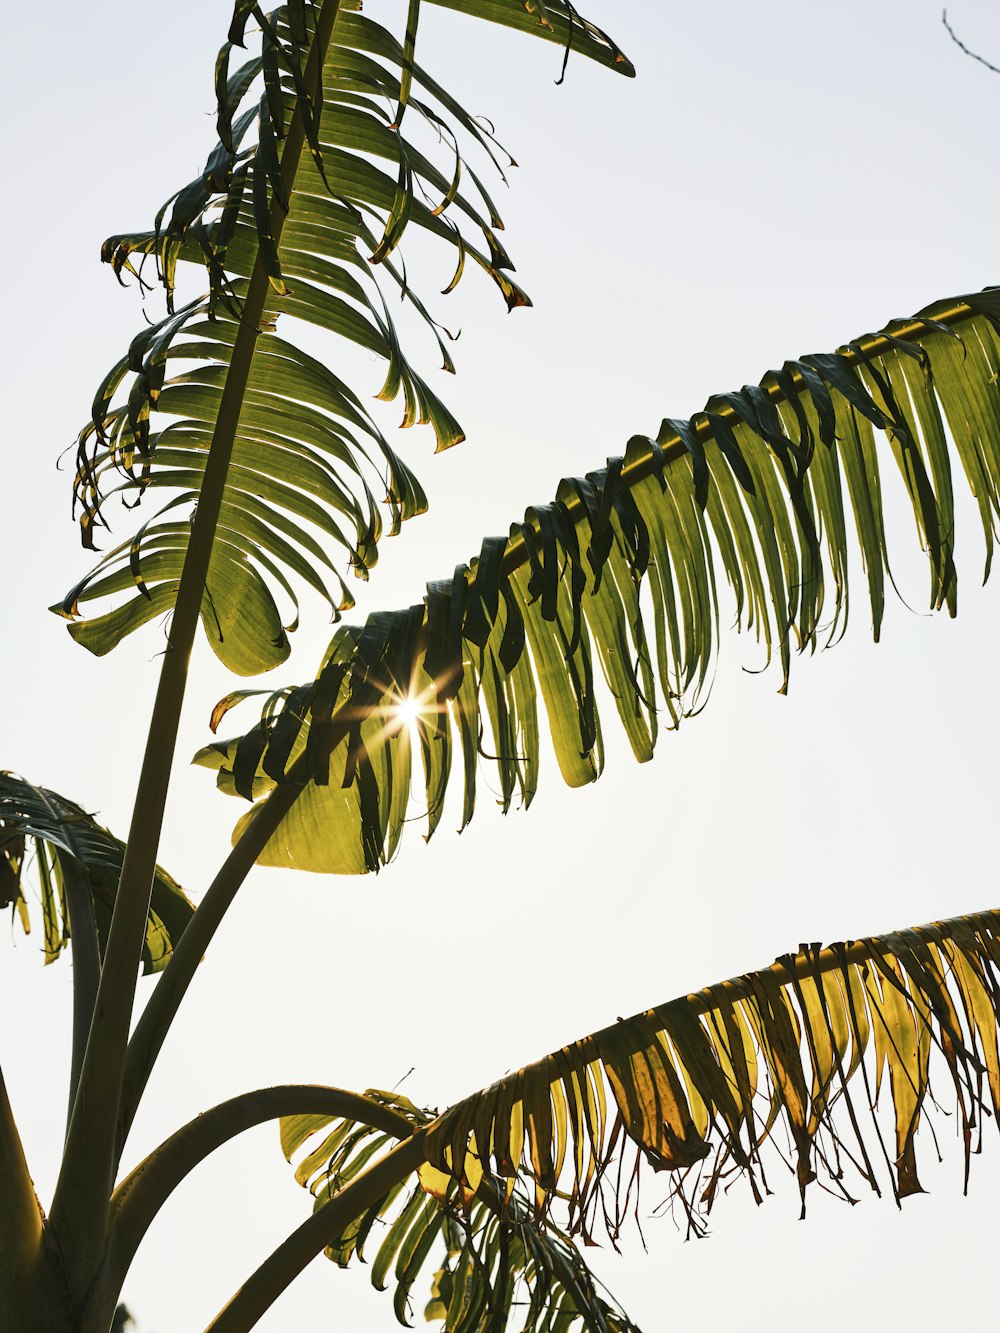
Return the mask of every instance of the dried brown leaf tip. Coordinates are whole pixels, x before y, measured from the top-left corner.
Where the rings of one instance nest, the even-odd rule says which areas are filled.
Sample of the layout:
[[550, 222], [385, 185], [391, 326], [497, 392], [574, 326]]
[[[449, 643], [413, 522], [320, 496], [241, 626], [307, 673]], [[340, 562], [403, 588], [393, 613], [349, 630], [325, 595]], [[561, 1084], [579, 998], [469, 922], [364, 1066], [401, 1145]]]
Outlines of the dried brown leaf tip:
[[680, 1209], [692, 1233], [701, 1234], [719, 1191], [743, 1177], [758, 1203], [771, 1189], [774, 1172], [794, 1174], [804, 1204], [811, 1184], [852, 1202], [857, 1184], [901, 1198], [921, 1190], [917, 1167], [918, 1142], [926, 1152], [933, 1142], [933, 1118], [945, 1108], [932, 1093], [932, 1082], [946, 1089], [961, 1131], [966, 1175], [971, 1153], [978, 1150], [983, 1121], [1000, 1110], [1000, 1065], [997, 1035], [1000, 912], [988, 912], [903, 932], [783, 956], [771, 967], [692, 994], [592, 1034], [455, 1105], [431, 1129], [428, 1142], [432, 1166], [470, 1188], [469, 1157], [477, 1159], [475, 1175], [531, 1183], [539, 1218], [555, 1212], [570, 1232], [588, 1239], [603, 1227], [614, 1241], [636, 1205], [640, 1163], [669, 1176], [668, 1201]]

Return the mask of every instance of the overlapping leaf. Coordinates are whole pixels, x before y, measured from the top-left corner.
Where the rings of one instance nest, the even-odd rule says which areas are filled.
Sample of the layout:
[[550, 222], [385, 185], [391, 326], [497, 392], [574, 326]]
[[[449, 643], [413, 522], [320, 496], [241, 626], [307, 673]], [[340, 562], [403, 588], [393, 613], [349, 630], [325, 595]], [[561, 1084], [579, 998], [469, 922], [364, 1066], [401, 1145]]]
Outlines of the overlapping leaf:
[[[530, 509], [508, 536], [484, 540], [480, 556], [447, 580], [428, 584], [424, 605], [372, 616], [363, 629], [341, 628], [315, 681], [270, 697], [259, 724], [240, 739], [211, 746], [197, 757], [219, 771], [221, 787], [255, 798], [289, 776], [308, 783], [263, 854], [264, 863], [320, 870], [376, 869], [392, 855], [409, 804], [410, 736], [398, 709], [405, 698], [421, 705], [414, 732], [421, 759], [428, 835], [436, 829], [451, 785], [461, 790], [463, 827], [473, 814], [480, 760], [492, 764], [505, 811], [517, 795], [526, 807], [537, 789], [540, 761], [540, 694], [562, 778], [573, 787], [596, 779], [604, 763], [595, 674], [601, 672], [637, 760], [650, 759], [660, 730], [702, 705], [719, 643], [721, 581], [730, 584], [737, 626], [755, 635], [766, 660], [779, 659], [786, 683], [792, 653], [837, 639], [847, 625], [851, 552], [860, 551], [875, 638], [880, 634], [890, 562], [882, 490], [901, 483], [929, 567], [931, 607], [956, 610], [953, 451], [979, 508], [989, 570], [1000, 497], [1000, 294], [994, 289], [935, 305], [830, 354], [801, 357], [737, 392], [717, 395], [691, 420], [665, 420], [656, 440], [637, 437], [605, 469], [562, 482], [553, 503]], [[240, 696], [220, 704], [213, 725]]]
[[[510, 1328], [529, 1333], [566, 1333], [582, 1327], [597, 1333], [639, 1333], [630, 1320], [599, 1288], [572, 1241], [551, 1224], [540, 1225], [523, 1191], [517, 1185], [509, 1194], [502, 1184], [489, 1178], [480, 1181], [474, 1199], [454, 1180], [426, 1166], [417, 1175], [396, 1184], [381, 1200], [351, 1223], [325, 1252], [340, 1267], [370, 1257], [372, 1285], [381, 1290], [395, 1282], [394, 1307], [400, 1323], [409, 1323], [418, 1281], [429, 1291], [423, 1314], [427, 1321], [442, 1324], [446, 1333], [473, 1333]], [[308, 1146], [296, 1168], [296, 1179], [314, 1195], [317, 1210], [365, 1170], [392, 1141], [384, 1134], [358, 1122], [321, 1116], [298, 1116], [282, 1121], [282, 1146], [289, 1160]], [[435, 1117], [403, 1098], [370, 1090], [366, 1095], [403, 1112], [415, 1127], [429, 1125]]]
[[721, 1187], [743, 1177], [758, 1201], [784, 1172], [795, 1174], [803, 1201], [812, 1181], [847, 1199], [858, 1185], [901, 1198], [921, 1190], [917, 1169], [917, 1131], [924, 1122], [949, 1112], [964, 1145], [966, 1177], [972, 1152], [978, 1151], [984, 1119], [1000, 1113], [1000, 1056], [998, 1052], [1000, 912], [992, 911], [901, 932], [785, 955], [765, 970], [740, 976], [612, 1025], [525, 1067], [450, 1108], [431, 1129], [427, 1142], [431, 1165], [475, 1199], [481, 1178], [520, 1183], [532, 1193], [539, 1220], [566, 1204], [568, 1228], [589, 1238], [600, 1221], [614, 1239], [635, 1196], [641, 1165], [660, 1173], [651, 1187], [680, 1205], [693, 1230], [700, 1231]]
[[[493, 277], [510, 308], [527, 300], [506, 272], [512, 267], [497, 234], [503, 222], [466, 154], [469, 144], [501, 166], [493, 137], [414, 61], [418, 2], [411, 4], [404, 43], [345, 0], [299, 3], [266, 14], [256, 5], [240, 3], [216, 70], [218, 140], [202, 173], [169, 200], [148, 232], [111, 237], [103, 253], [118, 273], [142, 274], [139, 259], [151, 259], [168, 294], [168, 314], [140, 334], [97, 391], [92, 420], [79, 435], [75, 492], [85, 545], [92, 545], [113, 496], [132, 507], [149, 492], [161, 505], [130, 539], [113, 549], [54, 609], [70, 618], [73, 636], [99, 655], [173, 605], [210, 446], [225, 402], [238, 418], [201, 621], [216, 652], [233, 671], [246, 675], [273, 668], [289, 654], [287, 631], [297, 623], [297, 589], [307, 585], [327, 600], [335, 617], [352, 601], [340, 574], [346, 565], [364, 575], [375, 561], [382, 523], [377, 495], [384, 490], [393, 526], [426, 508], [423, 492], [350, 385], [306, 350], [308, 325], [384, 359], [387, 367], [379, 398], [404, 400], [403, 426], [429, 421], [441, 449], [462, 439], [460, 426], [402, 350], [399, 333], [373, 272], [377, 264], [434, 333], [447, 370], [454, 368], [438, 327], [390, 259], [409, 224], [429, 231], [453, 251], [455, 286], [469, 259]], [[562, 0], [518, 17], [509, 3], [468, 4], [481, 16], [539, 31], [620, 69], [628, 65], [613, 46]], [[255, 274], [265, 274], [270, 283], [249, 370], [235, 353]], [[209, 294], [174, 309], [174, 280], [181, 261], [205, 267]], [[235, 66], [250, 20], [261, 31], [259, 52]], [[334, 13], [329, 44], [309, 58], [319, 18]], [[302, 149], [291, 145], [294, 117], [305, 129]], [[278, 601], [291, 603], [291, 622], [279, 610]]]
[[[89, 894], [101, 957], [106, 944], [125, 846], [79, 806], [46, 789], [34, 786], [7, 772], [0, 772], [0, 908], [11, 906], [27, 934], [31, 928], [31, 900], [37, 899], [41, 913], [45, 963], [53, 962], [71, 941], [70, 914], [67, 905], [67, 877], [72, 877]], [[147, 974], [163, 969], [195, 908], [181, 888], [162, 868], [157, 867], [148, 917], [142, 967]]]

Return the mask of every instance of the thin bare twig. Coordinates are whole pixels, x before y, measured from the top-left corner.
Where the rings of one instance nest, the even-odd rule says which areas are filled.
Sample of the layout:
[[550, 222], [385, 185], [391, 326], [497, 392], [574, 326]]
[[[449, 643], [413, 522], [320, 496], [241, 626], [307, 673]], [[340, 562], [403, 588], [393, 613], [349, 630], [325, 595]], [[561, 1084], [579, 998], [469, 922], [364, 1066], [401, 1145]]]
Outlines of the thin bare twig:
[[1000, 68], [994, 65], [981, 56], [972, 51], [959, 39], [954, 30], [949, 23], [947, 17], [947, 10], [945, 9], [942, 14], [942, 21], [945, 27], [952, 39], [964, 53], [985, 66], [994, 73], [1000, 74]]

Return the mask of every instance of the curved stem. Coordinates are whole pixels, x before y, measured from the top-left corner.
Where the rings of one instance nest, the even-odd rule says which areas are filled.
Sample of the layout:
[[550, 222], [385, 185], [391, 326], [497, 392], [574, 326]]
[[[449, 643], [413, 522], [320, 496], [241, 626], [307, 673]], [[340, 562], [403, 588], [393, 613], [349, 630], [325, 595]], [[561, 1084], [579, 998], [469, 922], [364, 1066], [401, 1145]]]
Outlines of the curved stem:
[[[74, 1288], [86, 1290], [98, 1265], [104, 1243], [119, 1140], [121, 1094], [128, 1035], [165, 803], [188, 670], [231, 456], [270, 284], [259, 253], [252, 273], [220, 403], [183, 568], [149, 730], [109, 936], [95, 1013], [52, 1207], [52, 1226], [62, 1242]], [[314, 83], [322, 68], [340, 0], [322, 0], [305, 80]], [[306, 140], [302, 105], [297, 105], [284, 140], [280, 171], [288, 193]], [[277, 246], [285, 216], [277, 198], [271, 206], [271, 233]]]
[[233, 1098], [196, 1117], [167, 1139], [130, 1173], [114, 1193], [109, 1247], [101, 1278], [102, 1290], [116, 1300], [137, 1249], [158, 1211], [185, 1177], [219, 1147], [250, 1128], [285, 1115], [326, 1114], [365, 1123], [401, 1140], [414, 1134], [414, 1126], [401, 1113], [358, 1094], [319, 1085], [286, 1085], [260, 1089]]
[[317, 1211], [279, 1246], [250, 1277], [206, 1329], [206, 1333], [247, 1333], [304, 1269], [349, 1223], [374, 1204], [394, 1185], [403, 1181], [426, 1160], [425, 1141], [429, 1127], [425, 1127], [404, 1140]]
[[[227, 858], [194, 913], [159, 978], [128, 1045], [122, 1095], [122, 1145], [129, 1130], [156, 1059], [201, 960], [243, 882], [269, 840], [291, 809], [310, 777], [304, 755], [294, 762], [283, 782], [257, 807], [257, 812]], [[331, 751], [347, 736], [349, 728], [348, 709], [344, 706], [327, 722], [323, 746]]]
[[195, 972], [220, 923], [268, 840], [292, 805], [305, 784], [291, 781], [276, 789], [260, 809], [225, 861], [188, 923], [156, 985], [128, 1044], [122, 1093], [122, 1145], [133, 1121], [138, 1105], [159, 1052]]

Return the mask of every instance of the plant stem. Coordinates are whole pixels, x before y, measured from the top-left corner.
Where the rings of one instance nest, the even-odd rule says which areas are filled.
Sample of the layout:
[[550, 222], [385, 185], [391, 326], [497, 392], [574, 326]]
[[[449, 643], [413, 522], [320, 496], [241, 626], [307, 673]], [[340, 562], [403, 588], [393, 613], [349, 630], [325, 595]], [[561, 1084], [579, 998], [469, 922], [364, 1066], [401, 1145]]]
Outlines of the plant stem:
[[426, 1127], [404, 1140], [317, 1211], [279, 1246], [249, 1278], [207, 1328], [205, 1333], [247, 1333], [301, 1272], [338, 1234], [345, 1226], [374, 1204], [394, 1185], [405, 1179], [425, 1161]]
[[151, 1072], [170, 1027], [204, 954], [225, 914], [267, 842], [294, 803], [304, 784], [290, 780], [277, 788], [261, 806], [255, 817], [226, 860], [199, 904], [159, 978], [128, 1045], [122, 1093], [121, 1125], [123, 1146]]
[[[0, 1299], [6, 1300], [8, 1292], [15, 1288], [41, 1247], [43, 1227], [42, 1214], [28, 1170], [21, 1141], [7, 1094], [3, 1076], [0, 1071], [0, 1224]], [[13, 1327], [3, 1316], [5, 1308], [0, 1303], [0, 1325]]]
[[0, 1329], [18, 1333], [79, 1333], [79, 1326], [62, 1273], [58, 1254], [47, 1238], [44, 1216], [32, 1183], [3, 1078], [0, 1071]]
[[[638, 451], [622, 468], [620, 478], [624, 485], [631, 488], [658, 472], [664, 461], [672, 463], [688, 456], [687, 447], [676, 433], [660, 436], [660, 445], [654, 449], [651, 445]], [[858, 339], [855, 345], [838, 349], [838, 354], [847, 364], [858, 365], [866, 357], [877, 357], [893, 345], [885, 335], [877, 334]], [[502, 570], [508, 574], [526, 564], [529, 558], [528, 548], [523, 531], [517, 529], [510, 537], [503, 555]], [[959, 299], [949, 307], [933, 314], [933, 323], [953, 327], [977, 316], [976, 308]], [[892, 339], [913, 341], [929, 331], [927, 323], [918, 316], [892, 329]], [[589, 515], [586, 506], [577, 494], [569, 493], [562, 502], [567, 514], [575, 525], [585, 521]], [[692, 423], [695, 435], [706, 443], [714, 438], [712, 422], [703, 414], [699, 414]], [[786, 391], [778, 384], [774, 382], [762, 386], [769, 399], [776, 403], [787, 401]], [[736, 426], [739, 420], [734, 409], [726, 403], [718, 403], [714, 413]], [[792, 371], [791, 380], [797, 394], [805, 390], [806, 383], [799, 371]]]
[[[874, 936], [830, 945], [822, 949], [804, 950], [780, 958], [767, 969], [782, 987], [797, 979], [815, 978], [828, 972], [841, 970], [845, 965], [863, 963], [873, 959], [875, 947], [889, 948], [890, 937]], [[989, 909], [983, 912], [927, 923], [905, 933], [916, 936], [924, 943], [948, 942], [958, 930], [995, 933], [1000, 927], [1000, 909]], [[730, 1002], [754, 996], [753, 977], [759, 973], [746, 973], [729, 979], [720, 984], [686, 995], [685, 1002], [695, 1014], [707, 1014], [717, 1009], [721, 992]]]
[[[160, 1050], [197, 969], [218, 928], [251, 868], [309, 780], [306, 759], [301, 756], [292, 766], [285, 779], [258, 807], [257, 812], [219, 871], [195, 911], [161, 975], [129, 1041], [124, 1076], [121, 1119], [123, 1145]], [[345, 738], [350, 727], [343, 708], [329, 720], [323, 748], [334, 749]]]
[[[259, 254], [251, 275], [199, 494], [153, 710], [92, 1025], [52, 1208], [52, 1225], [66, 1256], [70, 1280], [76, 1290], [86, 1291], [96, 1271], [104, 1246], [119, 1140], [120, 1103], [127, 1041], [168, 786], [191, 652], [201, 608], [228, 469], [270, 284]], [[302, 107], [297, 105], [284, 141], [280, 168], [286, 191], [290, 193], [305, 141]], [[321, 70], [340, 0], [323, 0], [309, 56], [306, 84]], [[277, 247], [285, 214], [276, 198], [271, 206], [271, 232]]]
[[79, 1083], [85, 1050], [95, 1008], [101, 973], [100, 947], [92, 896], [83, 870], [74, 857], [61, 857], [59, 863], [65, 892], [72, 945], [73, 1005], [71, 1066], [67, 1120], [67, 1134]]
[[150, 1154], [119, 1186], [112, 1200], [112, 1223], [107, 1260], [102, 1268], [101, 1283], [104, 1296], [116, 1301], [135, 1253], [157, 1213], [182, 1180], [217, 1148], [253, 1126], [287, 1115], [325, 1114], [366, 1123], [401, 1140], [413, 1135], [414, 1127], [402, 1114], [356, 1093], [315, 1085], [288, 1085], [255, 1090], [222, 1103], [185, 1125]]

